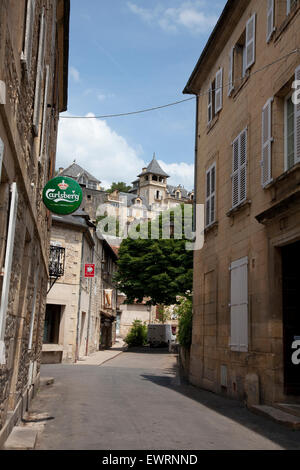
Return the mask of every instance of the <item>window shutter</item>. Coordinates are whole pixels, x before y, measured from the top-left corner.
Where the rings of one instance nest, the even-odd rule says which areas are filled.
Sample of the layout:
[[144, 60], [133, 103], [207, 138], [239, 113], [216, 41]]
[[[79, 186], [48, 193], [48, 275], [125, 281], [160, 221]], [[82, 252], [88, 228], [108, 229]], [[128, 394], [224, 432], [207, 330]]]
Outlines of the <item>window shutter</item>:
[[[295, 163], [296, 163], [300, 162], [300, 102], [299, 104], [295, 104], [295, 110], [294, 114], [295, 124]], [[300, 81], [300, 65], [295, 71], [295, 79], [296, 81]], [[300, 87], [298, 86], [296, 90], [299, 97], [299, 91]]]
[[209, 124], [212, 120], [212, 88], [211, 83], [209, 88], [208, 95], [208, 122]]
[[34, 109], [33, 120], [33, 124], [34, 132], [36, 136], [38, 135], [39, 127], [40, 110], [41, 102], [41, 90], [43, 77], [43, 73], [44, 67], [43, 68], [44, 61], [45, 39], [45, 14], [43, 9], [41, 17], [40, 29], [39, 42], [38, 55], [37, 70], [36, 79], [35, 96]]
[[273, 99], [269, 99], [265, 105], [262, 111], [262, 149], [261, 172], [261, 178], [262, 186], [264, 187], [271, 182], [272, 178], [271, 174], [272, 172], [272, 144], [273, 140], [272, 135], [272, 103]]
[[268, 0], [268, 4], [267, 19], [267, 41], [268, 43], [274, 31], [274, 0]]
[[228, 83], [228, 96], [231, 96], [232, 92], [234, 89], [233, 77], [234, 63], [234, 47], [232, 47], [229, 56], [229, 64]]
[[1, 138], [0, 139], [0, 183], [1, 185], [1, 180], [2, 166], [4, 151], [4, 144]]
[[214, 163], [207, 171], [206, 174], [206, 216], [205, 225], [208, 226], [212, 224], [215, 220], [215, 202], [216, 180], [216, 168]]
[[255, 60], [255, 47], [256, 25], [256, 14], [254, 14], [248, 21], [246, 25], [246, 70], [252, 65], [254, 64]]
[[25, 30], [25, 34], [24, 49], [21, 55], [21, 61], [24, 65], [29, 75], [31, 68], [32, 48], [34, 28], [35, 10], [35, 0], [28, 0], [27, 3], [26, 21]]
[[[45, 80], [44, 99], [43, 108], [42, 129], [41, 134], [40, 155], [40, 162], [44, 154], [45, 138], [45, 130], [48, 128], [47, 123], [48, 112], [47, 114], [48, 106], [48, 100], [49, 80], [49, 65], [47, 65], [46, 68], [46, 76]], [[47, 158], [46, 152], [45, 150], [45, 155]]]
[[216, 113], [220, 111], [222, 108], [223, 84], [223, 70], [222, 68], [216, 73], [216, 77], [215, 84], [216, 82], [215, 89], [215, 111]]
[[239, 203], [243, 202], [246, 198], [247, 192], [247, 130], [245, 130], [241, 133], [240, 138], [240, 149], [239, 153], [240, 161], [239, 160], [240, 166], [240, 175], [239, 179], [240, 184], [239, 191]]
[[17, 213], [18, 195], [17, 186], [15, 182], [11, 186], [11, 195], [10, 210], [7, 237], [4, 271], [1, 299], [0, 310], [0, 364], [5, 364], [5, 351], [4, 342], [5, 328], [7, 308], [8, 302], [8, 298], [10, 287], [11, 270], [13, 254]]
[[232, 184], [232, 207], [238, 206], [239, 202], [239, 136], [233, 143], [233, 163]]
[[246, 352], [248, 351], [248, 257], [238, 260], [231, 264], [230, 270], [231, 274], [231, 296], [230, 307], [231, 311], [230, 315], [231, 319], [231, 350], [235, 351]]

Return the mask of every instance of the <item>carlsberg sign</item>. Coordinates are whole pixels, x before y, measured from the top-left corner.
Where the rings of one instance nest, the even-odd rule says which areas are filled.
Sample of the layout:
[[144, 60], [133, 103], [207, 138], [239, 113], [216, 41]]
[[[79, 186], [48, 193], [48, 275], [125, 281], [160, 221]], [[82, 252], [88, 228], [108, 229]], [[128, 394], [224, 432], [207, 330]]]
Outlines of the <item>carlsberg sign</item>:
[[82, 201], [82, 190], [79, 184], [74, 180], [68, 177], [62, 176], [58, 176], [47, 183], [43, 190], [43, 201], [47, 208], [52, 212], [56, 214], [66, 215], [71, 214], [77, 210], [80, 206]]

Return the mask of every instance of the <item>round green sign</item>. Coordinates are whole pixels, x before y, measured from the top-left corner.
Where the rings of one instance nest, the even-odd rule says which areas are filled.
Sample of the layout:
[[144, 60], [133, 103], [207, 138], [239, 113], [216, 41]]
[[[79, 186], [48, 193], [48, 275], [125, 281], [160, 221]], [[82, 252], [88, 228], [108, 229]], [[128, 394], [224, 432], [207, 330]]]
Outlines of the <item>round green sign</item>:
[[46, 185], [43, 190], [43, 201], [46, 207], [52, 212], [56, 214], [61, 214], [66, 215], [71, 214], [77, 210], [80, 206], [82, 201], [82, 190], [80, 186], [76, 181], [71, 178], [63, 176], [59, 176], [50, 180]]

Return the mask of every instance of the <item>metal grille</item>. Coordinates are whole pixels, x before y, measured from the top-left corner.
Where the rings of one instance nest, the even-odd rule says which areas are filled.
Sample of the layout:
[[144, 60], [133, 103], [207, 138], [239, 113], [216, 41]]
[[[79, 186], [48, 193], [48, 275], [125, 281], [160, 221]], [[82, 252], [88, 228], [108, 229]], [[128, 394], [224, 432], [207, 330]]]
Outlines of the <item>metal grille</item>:
[[50, 278], [58, 278], [64, 275], [65, 259], [65, 248], [60, 247], [51, 245], [50, 248], [49, 269], [49, 274]]

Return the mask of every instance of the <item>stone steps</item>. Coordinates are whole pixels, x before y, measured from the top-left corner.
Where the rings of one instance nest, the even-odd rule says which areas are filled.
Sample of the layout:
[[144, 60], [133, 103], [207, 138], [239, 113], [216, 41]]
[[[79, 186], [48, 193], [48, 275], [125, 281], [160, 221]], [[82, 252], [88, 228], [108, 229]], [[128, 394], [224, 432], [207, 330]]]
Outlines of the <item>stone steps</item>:
[[283, 411], [296, 416], [300, 418], [300, 404], [284, 403], [278, 403], [274, 404], [275, 407]]
[[300, 416], [295, 415], [280, 408], [274, 406], [264, 405], [254, 405], [250, 407], [251, 411], [257, 414], [267, 417], [271, 419], [279, 424], [283, 425], [295, 430], [300, 430]]

